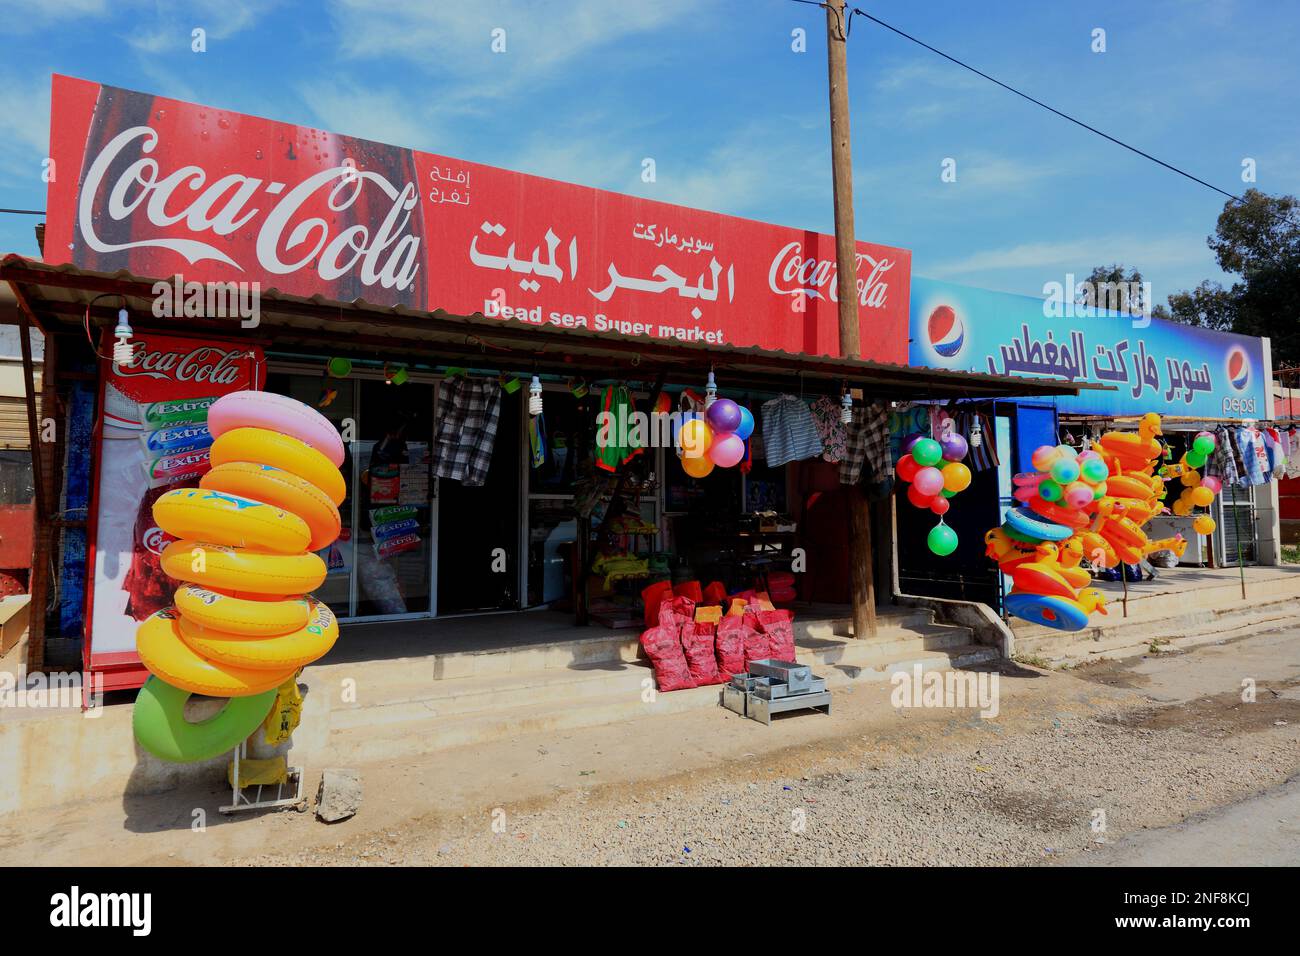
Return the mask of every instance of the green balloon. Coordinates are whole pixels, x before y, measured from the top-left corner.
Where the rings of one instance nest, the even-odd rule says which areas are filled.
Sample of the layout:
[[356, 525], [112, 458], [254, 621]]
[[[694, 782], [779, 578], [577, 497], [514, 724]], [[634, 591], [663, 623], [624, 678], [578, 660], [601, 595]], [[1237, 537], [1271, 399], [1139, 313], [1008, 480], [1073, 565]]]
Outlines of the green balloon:
[[940, 495], [945, 498], [951, 498], [955, 496], [957, 492], [945, 488], [941, 490]]
[[1194, 450], [1188, 452], [1185, 456], [1186, 463], [1194, 469], [1198, 469], [1205, 465], [1207, 459], [1205, 455]]
[[911, 455], [917, 463], [924, 467], [935, 466], [942, 458], [942, 447], [936, 440], [924, 438], [917, 441], [912, 450]]
[[1193, 451], [1198, 454], [1204, 456], [1208, 456], [1215, 450], [1216, 442], [1214, 438], [1207, 435], [1196, 436], [1193, 442], [1192, 447]]
[[958, 540], [956, 533], [946, 524], [941, 523], [932, 528], [927, 537], [927, 544], [931, 552], [939, 556], [948, 556], [957, 548]]
[[1038, 487], [1040, 497], [1049, 502], [1054, 502], [1060, 500], [1063, 495], [1063, 488], [1055, 479], [1048, 478], [1041, 481]]
[[1099, 458], [1090, 458], [1083, 463], [1082, 470], [1082, 475], [1088, 481], [1094, 484], [1104, 481], [1109, 475], [1109, 471], [1106, 463]]

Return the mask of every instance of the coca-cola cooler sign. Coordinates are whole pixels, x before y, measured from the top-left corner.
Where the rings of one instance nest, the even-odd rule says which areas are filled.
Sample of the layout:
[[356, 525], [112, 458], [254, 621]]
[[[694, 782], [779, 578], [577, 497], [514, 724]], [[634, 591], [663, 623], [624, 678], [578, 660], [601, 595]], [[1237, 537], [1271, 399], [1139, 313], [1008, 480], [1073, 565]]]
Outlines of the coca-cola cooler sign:
[[[170, 539], [153, 521], [152, 503], [169, 489], [196, 485], [210, 466], [209, 453], [212, 437], [207, 426], [207, 409], [217, 398], [232, 391], [263, 386], [264, 355], [258, 346], [237, 341], [205, 340], [142, 332], [133, 337], [134, 360], [129, 366], [104, 364], [101, 401], [103, 416], [95, 479], [93, 560], [90, 564], [88, 628], [85, 657], [90, 670], [136, 666], [135, 634], [139, 621], [170, 604], [175, 584], [160, 570], [159, 555]], [[112, 343], [107, 328], [99, 350], [107, 355]], [[127, 686], [138, 681], [117, 680], [112, 686]], [[146, 675], [137, 665], [139, 680]]]
[[[45, 255], [50, 262], [159, 278], [180, 274], [187, 281], [255, 282], [293, 294], [459, 314], [481, 313], [505, 321], [825, 354], [838, 354], [837, 275], [833, 237], [544, 179], [473, 163], [55, 75], [53, 82], [51, 148], [56, 173], [49, 186]], [[857, 246], [857, 294], [864, 357], [906, 364], [910, 254], [907, 250], [860, 242]], [[659, 181], [683, 172], [660, 167]]]

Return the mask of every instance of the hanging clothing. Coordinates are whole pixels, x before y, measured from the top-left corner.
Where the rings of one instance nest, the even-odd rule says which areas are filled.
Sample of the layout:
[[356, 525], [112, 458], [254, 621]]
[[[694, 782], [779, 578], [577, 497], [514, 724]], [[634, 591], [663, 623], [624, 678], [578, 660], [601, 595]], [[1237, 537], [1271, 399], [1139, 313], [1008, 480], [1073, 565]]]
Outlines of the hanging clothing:
[[1232, 439], [1225, 427], [1219, 426], [1215, 433], [1216, 443], [1215, 448], [1204, 469], [1205, 474], [1218, 477], [1226, 487], [1237, 484], [1240, 478], [1232, 445]]
[[482, 486], [489, 467], [499, 419], [501, 389], [498, 381], [457, 377], [443, 383], [439, 410], [441, 415], [436, 438], [431, 453], [434, 475], [460, 481], [466, 486]]
[[1236, 436], [1243, 460], [1243, 483], [1248, 486], [1259, 485], [1267, 481], [1266, 475], [1268, 460], [1262, 436], [1256, 429], [1244, 427], [1238, 428]]
[[1266, 427], [1260, 430], [1265, 442], [1269, 465], [1269, 479], [1275, 481], [1280, 480], [1286, 476], [1287, 470], [1287, 461], [1282, 442], [1281, 436], [1277, 429], [1272, 427]]
[[624, 385], [607, 386], [602, 396], [601, 407], [602, 418], [597, 430], [596, 449], [596, 466], [606, 472], [614, 472], [621, 466], [643, 451], [632, 432], [632, 416], [636, 410], [631, 391]]
[[840, 483], [844, 485], [857, 485], [866, 472], [867, 480], [872, 483], [883, 482], [893, 476], [893, 460], [890, 455], [889, 409], [888, 402], [874, 401], [864, 406], [856, 406], [853, 410], [853, 421], [848, 425], [845, 453], [840, 462]]
[[890, 442], [890, 459], [896, 462], [901, 455], [901, 447], [905, 438], [915, 434], [930, 436], [930, 406], [918, 404], [894, 409], [890, 414], [889, 424]]
[[810, 404], [810, 412], [823, 447], [822, 458], [829, 463], [838, 463], [844, 458], [846, 442], [846, 427], [840, 420], [840, 405], [826, 396], [820, 396]]
[[804, 460], [822, 454], [823, 447], [808, 406], [800, 399], [791, 395], [782, 395], [762, 405], [762, 437], [768, 467], [778, 467], [792, 461]]

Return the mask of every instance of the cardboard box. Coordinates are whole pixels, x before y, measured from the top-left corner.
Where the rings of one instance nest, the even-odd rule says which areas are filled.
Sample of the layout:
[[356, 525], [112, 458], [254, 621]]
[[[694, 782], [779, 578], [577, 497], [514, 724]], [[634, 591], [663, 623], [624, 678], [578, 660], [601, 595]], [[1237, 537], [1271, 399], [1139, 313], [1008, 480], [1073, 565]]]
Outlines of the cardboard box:
[[8, 653], [19, 641], [27, 631], [30, 614], [30, 595], [15, 595], [0, 599], [0, 655]]

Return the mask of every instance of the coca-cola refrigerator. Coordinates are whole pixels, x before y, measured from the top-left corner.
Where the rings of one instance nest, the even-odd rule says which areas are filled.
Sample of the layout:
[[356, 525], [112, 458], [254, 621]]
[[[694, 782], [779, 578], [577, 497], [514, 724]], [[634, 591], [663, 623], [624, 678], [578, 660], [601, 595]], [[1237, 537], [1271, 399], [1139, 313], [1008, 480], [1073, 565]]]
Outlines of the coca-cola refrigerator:
[[[133, 337], [134, 362], [125, 367], [103, 359], [94, 464], [83, 659], [85, 669], [101, 690], [138, 688], [148, 676], [134, 649], [138, 623], [171, 602], [176, 584], [161, 572], [158, 556], [171, 538], [153, 522], [152, 503], [168, 489], [195, 485], [209, 466], [210, 434], [207, 427], [207, 408], [221, 395], [246, 388], [261, 388], [264, 381], [264, 357], [259, 345], [234, 340], [198, 339], [143, 331]], [[112, 342], [106, 329], [101, 355], [109, 354]]]

